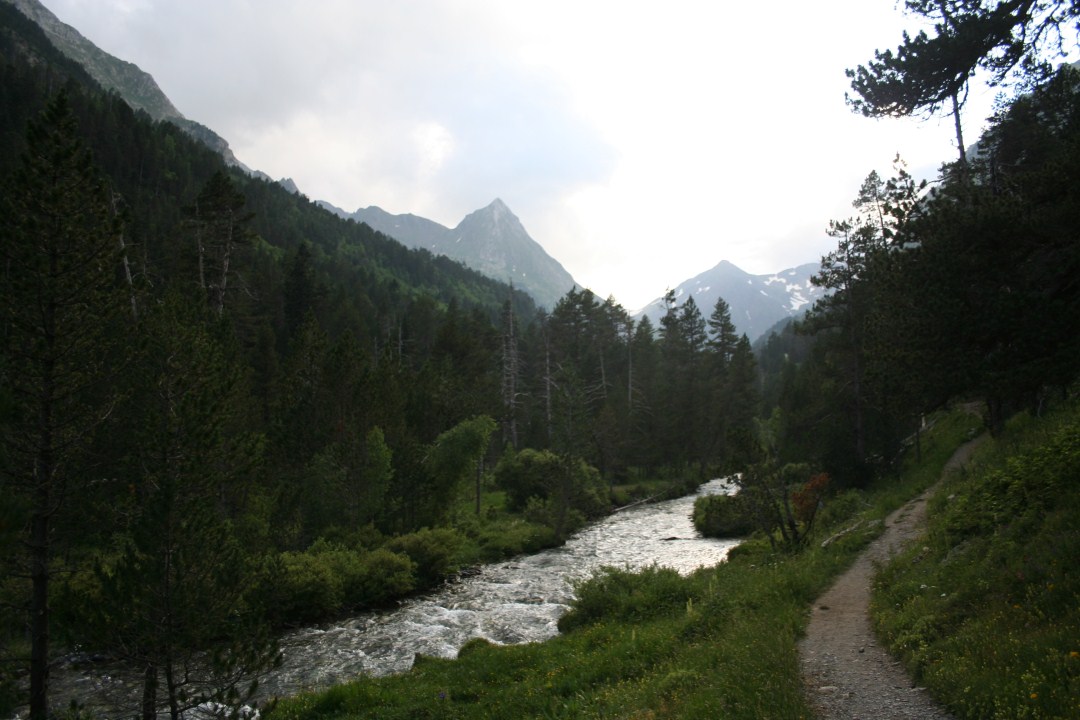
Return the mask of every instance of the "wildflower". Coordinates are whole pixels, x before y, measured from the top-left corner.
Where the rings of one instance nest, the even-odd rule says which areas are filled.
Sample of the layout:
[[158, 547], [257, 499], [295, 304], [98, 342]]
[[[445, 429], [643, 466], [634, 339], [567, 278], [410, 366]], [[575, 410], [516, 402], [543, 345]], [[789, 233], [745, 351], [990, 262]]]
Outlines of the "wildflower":
[[1030, 699], [1032, 699], [1033, 700], [1038, 698], [1038, 693], [1034, 692], [1033, 691], [1030, 695]]
[[1080, 658], [1080, 652], [1076, 651], [1071, 651], [1070, 654], [1070, 658], [1077, 659], [1075, 658]]

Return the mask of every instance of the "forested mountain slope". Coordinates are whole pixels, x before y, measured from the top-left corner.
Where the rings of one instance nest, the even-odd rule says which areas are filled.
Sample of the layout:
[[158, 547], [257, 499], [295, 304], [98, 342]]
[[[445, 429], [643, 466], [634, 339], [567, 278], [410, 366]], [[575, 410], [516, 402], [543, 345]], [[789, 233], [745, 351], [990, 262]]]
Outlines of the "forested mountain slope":
[[137, 66], [104, 52], [84, 37], [74, 28], [62, 22], [37, 0], [4, 0], [18, 8], [42, 28], [52, 43], [63, 53], [77, 62], [105, 89], [118, 92], [134, 109], [144, 111], [156, 120], [168, 120], [222, 155], [230, 165], [244, 167], [234, 156], [226, 140], [207, 127], [185, 117], [161, 90], [153, 78]]
[[[160, 116], [170, 122], [156, 123], [118, 98], [101, 92], [85, 70], [59, 53], [38, 28], [5, 2], [2, 8], [5, 93], [3, 124], [4, 151], [0, 169], [10, 168], [18, 159], [21, 137], [27, 121], [45, 104], [42, 83], [55, 87], [69, 81], [88, 91], [84, 120], [97, 163], [105, 170], [133, 214], [133, 232], [150, 258], [167, 251], [172, 239], [163, 238], [162, 226], [179, 219], [183, 205], [193, 200], [198, 186], [217, 170], [227, 170], [218, 156], [178, 132], [172, 123], [181, 118], [166, 112]], [[396, 280], [399, 303], [418, 293], [431, 294], [445, 304], [453, 296], [466, 305], [482, 305], [493, 318], [510, 292], [507, 286], [422, 251], [409, 251], [369, 228], [339, 219], [305, 199], [261, 180], [234, 173], [233, 179], [249, 197], [248, 203], [258, 203], [252, 228], [269, 246], [288, 253], [304, 240], [340, 274], [356, 264], [355, 256], [361, 255], [373, 282], [357, 284], [351, 289], [364, 293]], [[529, 301], [517, 299], [517, 309], [529, 316]], [[154, 105], [169, 102], [162, 94]]]

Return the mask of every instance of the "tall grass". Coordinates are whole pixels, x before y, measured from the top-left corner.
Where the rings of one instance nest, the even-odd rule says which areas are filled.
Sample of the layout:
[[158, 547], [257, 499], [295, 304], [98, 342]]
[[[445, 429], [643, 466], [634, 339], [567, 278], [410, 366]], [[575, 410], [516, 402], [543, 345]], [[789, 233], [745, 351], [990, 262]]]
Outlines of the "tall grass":
[[900, 556], [880, 574], [873, 600], [875, 623], [880, 635], [928, 688], [960, 718], [1080, 718], [1080, 414], [1073, 409], [1048, 422], [1021, 418], [1012, 423], [1006, 434], [982, 453], [974, 470], [950, 477], [931, 502], [927, 541]]
[[[381, 679], [367, 679], [281, 701], [270, 720], [325, 718], [674, 718], [787, 719], [811, 716], [803, 695], [795, 646], [810, 604], [881, 529], [877, 520], [937, 479], [946, 460], [971, 429], [972, 419], [958, 414], [939, 421], [924, 444], [923, 461], [876, 489], [847, 492], [825, 508], [810, 546], [797, 555], [773, 553], [765, 539], [747, 541], [727, 562], [683, 577], [655, 568], [636, 573], [609, 568], [578, 588], [579, 602], [560, 624], [565, 633], [548, 642], [504, 647], [476, 639], [462, 648], [456, 660], [420, 658], [409, 673]], [[821, 548], [821, 539], [856, 525], [858, 529]]]

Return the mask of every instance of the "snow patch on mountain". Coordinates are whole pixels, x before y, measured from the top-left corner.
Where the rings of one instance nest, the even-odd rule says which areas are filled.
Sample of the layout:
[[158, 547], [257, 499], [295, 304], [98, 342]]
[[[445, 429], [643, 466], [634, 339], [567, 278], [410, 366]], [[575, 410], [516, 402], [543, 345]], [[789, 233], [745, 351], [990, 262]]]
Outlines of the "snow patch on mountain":
[[[818, 263], [810, 263], [764, 275], [750, 275], [726, 260], [713, 268], [680, 284], [673, 292], [676, 306], [682, 306], [691, 295], [705, 319], [711, 314], [718, 298], [723, 298], [728, 305], [732, 320], [738, 333], [746, 334], [752, 343], [782, 319], [796, 315], [823, 295], [822, 289], [812, 284], [811, 277], [821, 269]], [[662, 296], [635, 313], [635, 317], [647, 316], [656, 328], [667, 309]]]

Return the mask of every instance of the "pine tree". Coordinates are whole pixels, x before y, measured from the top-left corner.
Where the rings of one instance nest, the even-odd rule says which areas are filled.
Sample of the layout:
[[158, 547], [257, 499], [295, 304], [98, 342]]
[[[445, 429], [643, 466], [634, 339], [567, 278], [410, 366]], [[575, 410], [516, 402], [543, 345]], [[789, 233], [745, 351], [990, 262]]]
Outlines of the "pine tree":
[[243, 210], [247, 200], [224, 171], [216, 171], [199, 192], [194, 204], [188, 211], [195, 244], [199, 286], [206, 295], [209, 307], [218, 317], [223, 314], [227, 297], [237, 273], [237, 257], [240, 251], [254, 242], [254, 233], [248, 227], [254, 215]]
[[[503, 430], [503, 441], [516, 450], [519, 444], [518, 431], [518, 418], [521, 401], [521, 394], [519, 388], [521, 373], [518, 340], [518, 327], [511, 300], [504, 302], [502, 317], [501, 368], [501, 383], [503, 414], [502, 424]], [[514, 291], [511, 285], [511, 297]]]
[[207, 702], [236, 705], [247, 701], [261, 672], [276, 662], [277, 652], [255, 595], [263, 584], [258, 557], [241, 547], [233, 520], [245, 510], [237, 505], [260, 460], [260, 438], [237, 430], [234, 418], [246, 390], [223, 342], [213, 336], [201, 309], [173, 293], [153, 309], [142, 326], [146, 350], [133, 385], [135, 451], [125, 461], [131, 492], [113, 501], [114, 548], [100, 555], [91, 582], [75, 593], [76, 617], [71, 632], [85, 644], [121, 658], [142, 672], [143, 688], [140, 713], [143, 720], [152, 720], [165, 711], [176, 720], [187, 710]]
[[115, 346], [126, 302], [123, 289], [116, 281], [120, 270], [117, 220], [111, 206], [112, 195], [101, 181], [79, 136], [66, 94], [59, 94], [30, 127], [21, 167], [5, 193], [2, 295], [7, 375], [15, 410], [14, 420], [4, 428], [5, 480], [14, 492], [27, 498], [29, 513], [26, 543], [32, 592], [28, 607], [31, 640], [30, 685], [30, 717], [41, 720], [49, 716], [48, 695], [50, 654], [50, 588], [55, 523], [88, 466], [86, 451], [93, 434], [109, 416], [113, 399], [107, 383], [111, 370], [107, 363]]

